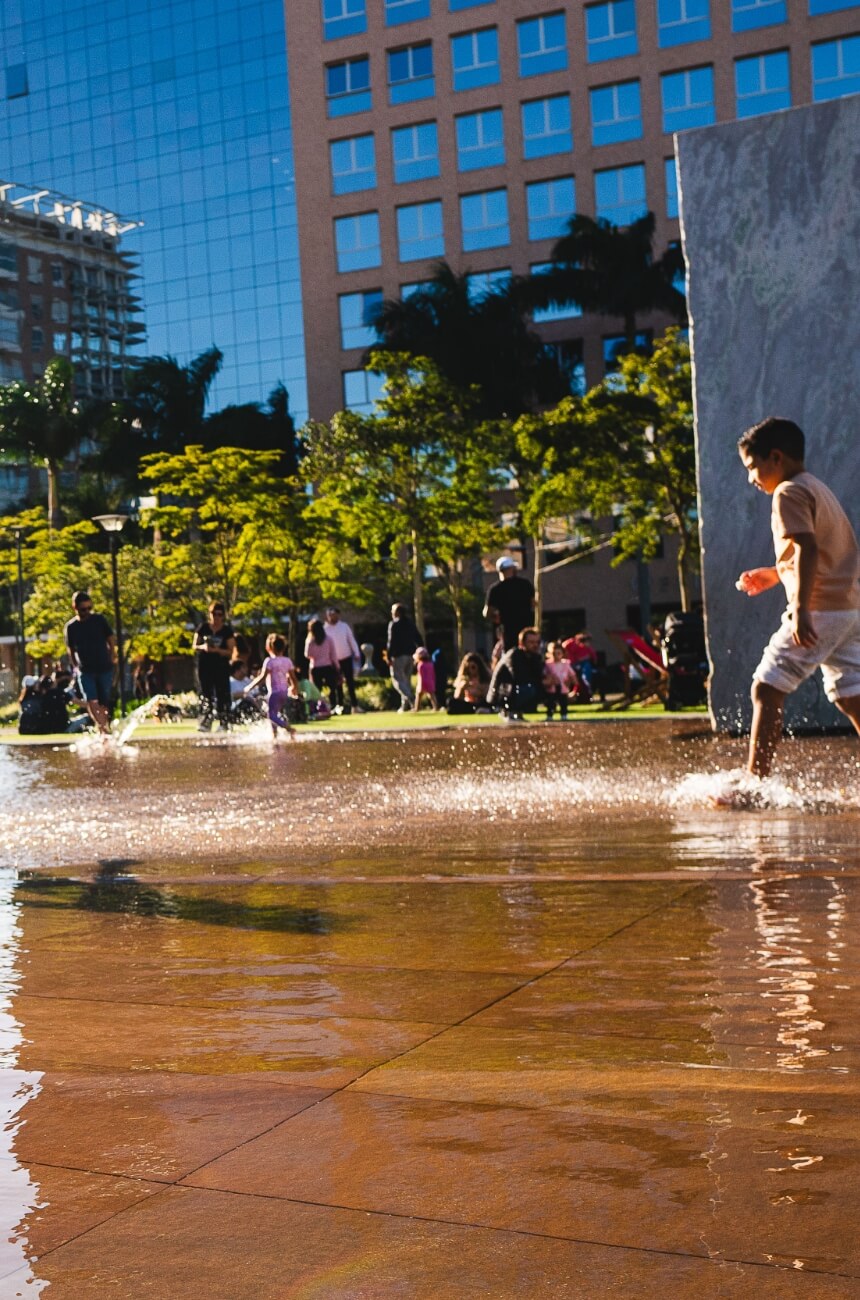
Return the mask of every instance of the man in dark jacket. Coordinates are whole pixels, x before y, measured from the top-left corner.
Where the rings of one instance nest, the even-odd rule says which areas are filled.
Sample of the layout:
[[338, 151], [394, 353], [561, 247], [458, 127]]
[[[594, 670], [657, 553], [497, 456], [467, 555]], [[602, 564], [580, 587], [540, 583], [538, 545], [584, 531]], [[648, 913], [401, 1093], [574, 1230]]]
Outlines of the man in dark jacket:
[[533, 623], [536, 600], [535, 590], [531, 582], [519, 574], [515, 562], [508, 556], [503, 556], [497, 561], [496, 568], [500, 579], [490, 587], [487, 593], [484, 611], [484, 616], [491, 619], [502, 635], [505, 652], [517, 647], [520, 631]]
[[401, 699], [401, 705], [398, 711], [402, 713], [412, 710], [413, 694], [411, 682], [414, 652], [422, 643], [419, 631], [402, 604], [394, 604], [391, 611], [391, 620], [388, 626], [386, 654], [391, 679]]
[[522, 721], [525, 711], [534, 711], [543, 698], [546, 674], [546, 666], [540, 652], [540, 634], [536, 628], [528, 627], [519, 631], [519, 645], [502, 655], [493, 673], [487, 697], [487, 703], [498, 709], [507, 720]]
[[87, 591], [76, 591], [72, 599], [75, 615], [64, 627], [64, 638], [72, 665], [76, 672], [79, 688], [87, 710], [98, 730], [103, 734], [109, 734], [109, 714], [112, 698], [115, 655], [114, 633], [106, 619], [101, 615], [93, 612], [93, 603]]

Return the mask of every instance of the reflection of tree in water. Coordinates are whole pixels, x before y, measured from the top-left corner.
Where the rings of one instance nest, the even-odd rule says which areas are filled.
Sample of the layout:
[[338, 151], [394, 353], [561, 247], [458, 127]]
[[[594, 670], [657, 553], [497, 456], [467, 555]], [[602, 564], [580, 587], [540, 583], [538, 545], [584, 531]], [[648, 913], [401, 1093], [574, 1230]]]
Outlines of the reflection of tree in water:
[[134, 861], [116, 859], [102, 862], [96, 876], [90, 881], [59, 877], [30, 876], [22, 878], [17, 887], [15, 901], [26, 907], [66, 909], [178, 920], [245, 929], [310, 934], [326, 934], [345, 926], [344, 919], [319, 908], [267, 902], [256, 903], [221, 897], [208, 893], [190, 895], [140, 882], [126, 870]]

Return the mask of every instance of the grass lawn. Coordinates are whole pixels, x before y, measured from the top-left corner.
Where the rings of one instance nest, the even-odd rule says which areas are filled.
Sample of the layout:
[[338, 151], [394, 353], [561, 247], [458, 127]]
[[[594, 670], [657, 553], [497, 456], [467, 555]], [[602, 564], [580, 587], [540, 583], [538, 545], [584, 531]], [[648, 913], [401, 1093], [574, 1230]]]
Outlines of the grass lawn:
[[[400, 714], [394, 711], [370, 712], [359, 715], [336, 716], [324, 721], [303, 724], [295, 729], [301, 733], [335, 734], [352, 733], [420, 732], [443, 729], [508, 726], [498, 714], [474, 715], [457, 715], [423, 710], [418, 713]], [[706, 718], [706, 709], [687, 709], [680, 713], [667, 713], [659, 703], [610, 713], [597, 705], [571, 707], [567, 724], [547, 723], [544, 712], [527, 715], [526, 722], [556, 727], [582, 722], [610, 722], [665, 717]], [[195, 720], [187, 719], [177, 723], [142, 722], [133, 734], [133, 742], [153, 740], [176, 741], [200, 738]], [[20, 736], [13, 724], [0, 727], [0, 744], [23, 745], [52, 745], [73, 743], [81, 737], [67, 733], [41, 736]]]

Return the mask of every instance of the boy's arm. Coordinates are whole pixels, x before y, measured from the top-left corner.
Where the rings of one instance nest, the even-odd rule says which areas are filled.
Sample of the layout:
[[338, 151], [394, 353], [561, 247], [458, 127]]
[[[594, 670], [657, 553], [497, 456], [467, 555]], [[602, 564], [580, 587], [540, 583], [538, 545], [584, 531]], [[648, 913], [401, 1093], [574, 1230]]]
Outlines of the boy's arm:
[[777, 569], [771, 566], [767, 566], [741, 572], [736, 582], [737, 589], [752, 597], [772, 588], [780, 582]]
[[796, 550], [796, 563], [797, 585], [795, 598], [790, 606], [793, 624], [793, 639], [795, 644], [808, 648], [814, 646], [818, 640], [810, 613], [810, 601], [818, 564], [818, 546], [813, 533], [798, 533], [790, 536]]

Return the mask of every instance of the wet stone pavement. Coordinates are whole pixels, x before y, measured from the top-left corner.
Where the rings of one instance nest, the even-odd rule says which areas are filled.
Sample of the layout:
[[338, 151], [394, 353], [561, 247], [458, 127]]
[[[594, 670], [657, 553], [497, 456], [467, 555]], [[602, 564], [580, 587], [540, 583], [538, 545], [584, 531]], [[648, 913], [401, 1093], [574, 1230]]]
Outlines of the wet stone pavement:
[[713, 812], [706, 797], [714, 772], [739, 765], [742, 742], [709, 738], [696, 719], [320, 742], [272, 749], [252, 738], [98, 751], [0, 750], [0, 1078], [6, 1117], [0, 1159], [0, 1300], [45, 1295], [52, 1300], [205, 1296], [209, 1300], [415, 1300], [443, 1297], [825, 1300], [859, 1296], [860, 1066], [860, 750], [843, 737], [788, 743], [766, 806], [745, 814]]

